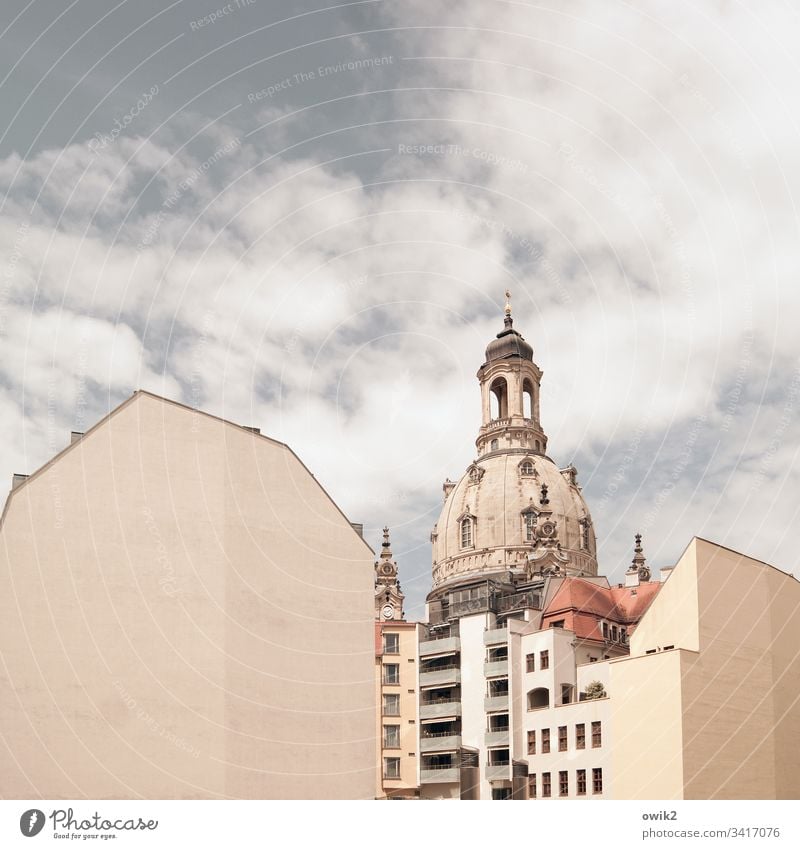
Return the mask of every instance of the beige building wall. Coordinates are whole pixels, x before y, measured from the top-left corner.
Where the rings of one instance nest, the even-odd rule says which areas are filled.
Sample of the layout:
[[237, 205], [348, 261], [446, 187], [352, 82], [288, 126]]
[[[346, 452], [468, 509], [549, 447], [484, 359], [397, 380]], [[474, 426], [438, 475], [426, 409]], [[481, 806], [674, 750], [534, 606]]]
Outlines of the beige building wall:
[[221, 420], [140, 391], [10, 494], [0, 530], [0, 746], [3, 750], [0, 795], [7, 798], [371, 798], [375, 792], [373, 553], [289, 447]]
[[610, 740], [611, 748], [611, 780], [608, 796], [615, 799], [682, 799], [684, 786], [681, 672], [681, 651], [675, 650], [647, 656], [625, 658], [609, 661], [610, 679], [608, 690], [611, 704]]
[[[396, 797], [413, 798], [418, 795], [419, 783], [418, 703], [419, 695], [418, 672], [418, 627], [416, 623], [397, 620], [389, 620], [378, 625], [380, 636], [380, 649], [376, 657], [376, 698], [378, 706], [376, 735], [377, 767], [377, 779], [376, 798]], [[395, 715], [386, 712], [384, 698], [388, 694], [399, 695], [399, 714]], [[386, 726], [399, 726], [399, 746], [386, 746]], [[398, 634], [398, 654], [387, 653], [384, 649], [385, 642], [384, 637], [388, 634]], [[386, 761], [389, 757], [399, 759], [399, 778], [391, 778], [386, 773]], [[392, 683], [395, 675], [387, 675], [387, 665], [397, 665], [399, 673], [398, 683]]]
[[615, 773], [614, 794], [616, 798], [759, 799], [800, 798], [800, 774], [795, 761], [800, 741], [800, 708], [797, 683], [800, 678], [800, 584], [791, 576], [760, 562], [698, 538], [691, 543], [631, 638], [632, 658], [611, 662]]

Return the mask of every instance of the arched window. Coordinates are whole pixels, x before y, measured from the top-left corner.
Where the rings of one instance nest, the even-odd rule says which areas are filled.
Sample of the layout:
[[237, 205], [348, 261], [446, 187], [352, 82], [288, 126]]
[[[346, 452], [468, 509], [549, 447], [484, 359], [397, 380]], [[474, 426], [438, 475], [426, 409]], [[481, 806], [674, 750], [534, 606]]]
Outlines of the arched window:
[[461, 536], [461, 548], [470, 548], [473, 544], [473, 532], [472, 517], [466, 517], [461, 520], [460, 526]]
[[523, 416], [529, 419], [533, 419], [533, 385], [529, 379], [525, 379], [523, 382]]
[[477, 483], [480, 479], [480, 473], [477, 467], [473, 467], [469, 473], [469, 482], [472, 484]]
[[527, 697], [527, 704], [528, 710], [536, 710], [549, 707], [549, 690], [546, 688], [537, 688], [528, 692]]
[[490, 451], [494, 451], [498, 450], [499, 446], [499, 444], [498, 439], [492, 439], [490, 443]]
[[500, 418], [506, 418], [508, 415], [508, 390], [506, 380], [502, 377], [497, 377], [490, 386], [490, 400], [491, 416], [492, 420]]
[[520, 474], [527, 476], [530, 476], [534, 474], [534, 466], [531, 460], [525, 460], [519, 465]]

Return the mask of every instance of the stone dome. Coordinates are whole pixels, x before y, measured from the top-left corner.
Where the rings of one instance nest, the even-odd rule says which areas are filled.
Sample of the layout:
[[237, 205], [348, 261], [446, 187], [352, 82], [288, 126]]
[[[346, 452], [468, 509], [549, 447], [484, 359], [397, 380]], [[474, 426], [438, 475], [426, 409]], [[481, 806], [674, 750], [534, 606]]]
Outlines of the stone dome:
[[433, 535], [433, 588], [479, 576], [510, 572], [522, 577], [549, 573], [592, 576], [597, 574], [596, 542], [589, 511], [577, 483], [575, 468], [560, 469], [549, 457], [517, 448], [488, 453], [471, 464], [458, 482], [445, 484], [445, 501]]

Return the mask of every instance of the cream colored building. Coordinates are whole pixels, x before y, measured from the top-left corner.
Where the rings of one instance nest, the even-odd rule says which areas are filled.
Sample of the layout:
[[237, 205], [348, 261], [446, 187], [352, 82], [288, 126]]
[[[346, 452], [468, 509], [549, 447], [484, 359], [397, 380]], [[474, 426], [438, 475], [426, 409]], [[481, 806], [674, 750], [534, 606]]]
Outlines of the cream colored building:
[[800, 583], [793, 577], [757, 560], [696, 537], [691, 541], [631, 639], [631, 657], [610, 662], [609, 686], [612, 702], [614, 797], [624, 799], [800, 799], [800, 768], [796, 754], [800, 749]]
[[374, 575], [372, 551], [290, 448], [257, 432], [140, 391], [28, 478], [19, 478], [6, 503], [0, 531], [0, 734], [3, 750], [0, 796], [6, 798], [373, 798], [375, 790]]
[[404, 598], [398, 579], [398, 568], [390, 547], [389, 529], [384, 527], [384, 536], [379, 559], [375, 563], [375, 681], [377, 710], [376, 717], [377, 764], [376, 777], [376, 799], [410, 799], [419, 797], [418, 695], [419, 691], [418, 661], [419, 623], [405, 621], [403, 609]]

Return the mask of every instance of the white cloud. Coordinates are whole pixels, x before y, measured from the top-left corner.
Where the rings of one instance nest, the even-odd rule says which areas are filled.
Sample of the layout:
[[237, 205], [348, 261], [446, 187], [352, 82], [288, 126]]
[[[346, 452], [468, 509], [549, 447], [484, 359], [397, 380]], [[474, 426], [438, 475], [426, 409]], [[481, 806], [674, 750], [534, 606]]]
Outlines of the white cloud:
[[[375, 10], [396, 25], [393, 54], [401, 88], [392, 97], [362, 98], [364, 127], [338, 155], [389, 147], [366, 166], [358, 156], [325, 166], [336, 136], [275, 157], [297, 130], [317, 135], [314, 109], [285, 120], [291, 107], [263, 111], [268, 129], [245, 138], [240, 127], [218, 122], [204, 140], [210, 152], [238, 137], [238, 147], [201, 171], [203, 155], [127, 138], [91, 156], [84, 144], [0, 163], [0, 186], [6, 195], [0, 226], [6, 258], [12, 256], [21, 221], [28, 227], [17, 259], [3, 280], [7, 343], [5, 406], [25, 391], [28, 429], [38, 414], [54, 357], [69, 363], [81, 332], [99, 340], [93, 383], [114, 395], [135, 380], [156, 382], [165, 363], [168, 392], [217, 412], [290, 441], [354, 519], [406, 523], [414, 575], [422, 559], [420, 527], [438, 507], [441, 479], [459, 474], [472, 456], [479, 411], [475, 374], [485, 345], [499, 328], [502, 289], [512, 287], [517, 321], [545, 371], [542, 412], [553, 456], [564, 463], [577, 456], [591, 497], [600, 498], [632, 438], [643, 445], [618, 497], [596, 517], [608, 571], [627, 559], [628, 540], [701, 415], [706, 421], [694, 455], [647, 531], [652, 548], [666, 556], [705, 528], [753, 553], [768, 549], [779, 567], [795, 565], [783, 527], [795, 517], [785, 498], [797, 468], [788, 426], [780, 427], [795, 363], [800, 264], [796, 247], [797, 136], [795, 47], [799, 26], [777, 2], [751, 9], [703, 4], [687, 7], [577, 3], [549, 10], [517, 3], [436, 3], [420, 0]], [[0, 459], [2, 468], [18, 467], [18, 436]], [[399, 145], [454, 145], [439, 152], [401, 153]], [[742, 497], [753, 533], [742, 533]], [[779, 445], [759, 473], [777, 432]], [[71, 404], [69, 379], [59, 389]], [[42, 441], [32, 457], [47, 459]]]

